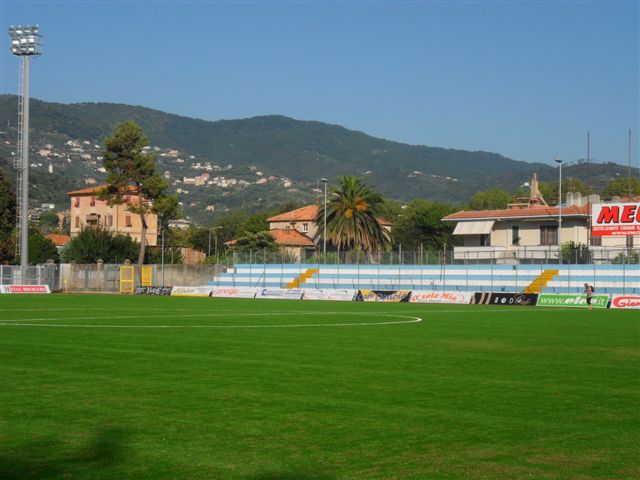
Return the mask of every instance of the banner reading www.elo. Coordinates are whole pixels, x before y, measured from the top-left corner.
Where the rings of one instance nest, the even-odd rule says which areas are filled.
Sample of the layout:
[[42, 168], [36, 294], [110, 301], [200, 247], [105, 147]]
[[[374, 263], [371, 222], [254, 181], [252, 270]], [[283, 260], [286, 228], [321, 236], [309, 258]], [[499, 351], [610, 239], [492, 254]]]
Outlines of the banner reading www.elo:
[[[588, 308], [587, 299], [586, 295], [572, 295], [550, 294], [539, 294], [536, 306], [557, 307]], [[609, 301], [609, 295], [595, 295], [592, 297], [591, 306], [594, 308], [607, 308]]]

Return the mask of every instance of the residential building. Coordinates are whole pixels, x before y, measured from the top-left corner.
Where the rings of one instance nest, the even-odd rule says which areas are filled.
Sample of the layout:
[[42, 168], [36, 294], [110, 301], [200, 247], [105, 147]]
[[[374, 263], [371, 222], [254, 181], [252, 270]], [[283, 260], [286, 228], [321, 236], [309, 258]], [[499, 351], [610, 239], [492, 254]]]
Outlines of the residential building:
[[185, 219], [176, 219], [174, 220], [170, 220], [168, 223], [168, 227], [172, 228], [187, 229], [191, 226], [191, 222]]
[[71, 238], [70, 236], [62, 234], [49, 234], [45, 237], [49, 239], [50, 239], [55, 245], [58, 252], [60, 253], [64, 247], [68, 244]]
[[560, 256], [560, 245], [572, 242], [577, 245], [588, 246], [594, 262], [607, 262], [629, 249], [640, 246], [640, 235], [618, 236], [591, 236], [591, 213], [593, 205], [601, 202], [598, 194], [583, 198], [580, 193], [568, 192], [565, 203], [560, 206], [548, 206], [537, 190], [537, 182], [532, 181], [532, 193], [528, 202], [511, 205], [507, 209], [472, 211], [460, 211], [444, 217], [443, 221], [456, 223], [452, 234], [462, 239], [462, 246], [454, 247], [454, 260], [474, 262], [525, 263], [532, 262], [540, 263], [557, 261]]
[[[318, 243], [321, 240], [318, 235], [319, 226], [316, 222], [316, 217], [321, 206], [312, 204], [304, 207], [287, 212], [268, 218], [270, 232], [274, 238], [275, 242], [283, 248], [286, 253], [297, 259], [301, 258], [303, 251], [313, 251], [317, 249]], [[391, 223], [379, 217], [378, 221], [389, 233], [391, 229]]]
[[[98, 198], [99, 194], [106, 186], [102, 185], [66, 193], [71, 199], [70, 217], [71, 221], [70, 229], [71, 237], [77, 236], [82, 229], [93, 226], [100, 226], [116, 234], [128, 235], [140, 243], [142, 237], [142, 223], [139, 214], [130, 212], [127, 206], [138, 204], [138, 196], [137, 189], [131, 185], [123, 195], [123, 204], [109, 206], [107, 202]], [[146, 234], [147, 245], [152, 246], [157, 245], [158, 227], [157, 216], [153, 214], [146, 214], [145, 219], [148, 227]]]

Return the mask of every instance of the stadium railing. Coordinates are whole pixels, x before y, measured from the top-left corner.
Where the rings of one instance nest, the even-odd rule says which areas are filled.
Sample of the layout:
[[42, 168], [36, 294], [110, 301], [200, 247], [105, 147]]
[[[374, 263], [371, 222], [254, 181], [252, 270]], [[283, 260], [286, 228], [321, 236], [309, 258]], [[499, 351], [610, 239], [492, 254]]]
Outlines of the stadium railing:
[[303, 264], [312, 265], [316, 264], [331, 265], [357, 264], [362, 265], [492, 265], [549, 265], [553, 264], [574, 265], [640, 264], [640, 248], [587, 247], [573, 248], [565, 246], [560, 257], [558, 246], [530, 247], [515, 247], [511, 249], [495, 246], [493, 247], [456, 247], [452, 250], [430, 250], [426, 249], [406, 251], [398, 247], [394, 251], [376, 252], [351, 251], [329, 252], [325, 255], [313, 249], [296, 251], [296, 253], [282, 251], [254, 250], [243, 252], [229, 252], [218, 261], [228, 267], [239, 264]]

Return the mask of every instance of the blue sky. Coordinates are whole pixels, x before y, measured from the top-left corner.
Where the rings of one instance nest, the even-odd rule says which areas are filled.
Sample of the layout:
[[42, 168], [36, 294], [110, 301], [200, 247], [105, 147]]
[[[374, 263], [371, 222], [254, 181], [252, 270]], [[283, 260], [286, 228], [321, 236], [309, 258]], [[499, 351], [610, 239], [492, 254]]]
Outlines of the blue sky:
[[408, 143], [460, 149], [493, 151], [518, 160], [550, 162], [557, 156], [568, 161], [586, 157], [586, 131], [591, 130], [591, 156], [597, 161], [615, 161], [626, 165], [628, 129], [633, 129], [633, 164], [638, 166], [640, 123], [640, 3], [636, 1], [579, 2], [200, 2], [2, 1], [0, 5], [0, 93], [17, 93], [18, 60], [8, 52], [8, 25], [40, 23], [45, 54], [32, 62], [31, 93], [36, 98], [65, 103], [100, 101], [140, 105], [182, 115], [213, 120], [275, 114], [339, 124], [377, 136]]

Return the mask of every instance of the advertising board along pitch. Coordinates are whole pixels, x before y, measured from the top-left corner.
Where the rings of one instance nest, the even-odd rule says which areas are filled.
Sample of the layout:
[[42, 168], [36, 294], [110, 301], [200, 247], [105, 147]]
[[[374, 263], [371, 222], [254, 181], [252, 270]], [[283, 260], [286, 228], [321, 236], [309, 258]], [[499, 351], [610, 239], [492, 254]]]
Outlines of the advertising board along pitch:
[[292, 289], [270, 288], [264, 288], [258, 290], [255, 298], [266, 299], [276, 299], [299, 300], [302, 298], [303, 293], [302, 289]]
[[611, 303], [610, 308], [619, 309], [640, 309], [640, 295], [618, 295], [613, 297]]
[[[561, 307], [584, 308], [588, 308], [587, 297], [586, 295], [540, 294], [538, 297], [537, 306], [546, 307]], [[607, 308], [609, 301], [609, 295], [592, 295], [591, 306], [594, 308]]]
[[538, 299], [538, 294], [513, 293], [475, 292], [471, 303], [475, 304], [492, 305], [515, 306], [535, 306]]
[[0, 285], [0, 293], [3, 294], [50, 294], [51, 292], [48, 285]]
[[147, 295], [166, 296], [170, 296], [172, 291], [172, 286], [139, 286], [135, 288], [135, 295]]
[[469, 304], [471, 301], [473, 293], [471, 292], [449, 291], [413, 291], [409, 301], [412, 303], [426, 303], [449, 304]]
[[407, 290], [359, 290], [355, 301], [374, 302], [383, 302], [392, 303], [409, 302], [411, 291]]
[[243, 287], [215, 287], [212, 291], [211, 297], [228, 298], [255, 298], [256, 294], [256, 290], [251, 288]]
[[350, 289], [304, 289], [303, 300], [318, 300], [341, 301], [353, 301], [357, 291]]
[[179, 296], [202, 297], [207, 297], [211, 296], [212, 291], [214, 287], [210, 286], [174, 286], [172, 289], [171, 296]]

